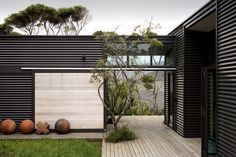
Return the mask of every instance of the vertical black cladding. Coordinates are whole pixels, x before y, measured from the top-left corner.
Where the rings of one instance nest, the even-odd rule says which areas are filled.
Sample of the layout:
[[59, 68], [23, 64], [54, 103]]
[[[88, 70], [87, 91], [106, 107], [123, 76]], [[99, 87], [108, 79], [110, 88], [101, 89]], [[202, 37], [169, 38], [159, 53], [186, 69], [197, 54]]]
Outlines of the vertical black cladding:
[[217, 45], [218, 43], [217, 50], [217, 103], [218, 107], [217, 126], [217, 146], [218, 156], [223, 157], [231, 157], [235, 156], [236, 152], [236, 91], [236, 0], [218, 0], [217, 9]]

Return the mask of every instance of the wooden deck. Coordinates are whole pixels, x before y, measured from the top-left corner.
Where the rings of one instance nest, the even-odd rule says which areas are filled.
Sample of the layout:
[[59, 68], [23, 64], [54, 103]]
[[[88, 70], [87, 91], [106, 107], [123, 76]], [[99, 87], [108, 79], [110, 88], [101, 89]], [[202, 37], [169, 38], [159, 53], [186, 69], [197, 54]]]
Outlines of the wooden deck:
[[102, 157], [201, 157], [201, 141], [198, 137], [197, 139], [185, 138], [182, 137], [172, 130], [163, 124], [163, 116], [127, 116], [122, 118], [121, 124], [126, 124], [138, 135], [138, 139], [131, 141], [114, 144], [112, 143], [106, 143], [103, 139], [102, 148]]

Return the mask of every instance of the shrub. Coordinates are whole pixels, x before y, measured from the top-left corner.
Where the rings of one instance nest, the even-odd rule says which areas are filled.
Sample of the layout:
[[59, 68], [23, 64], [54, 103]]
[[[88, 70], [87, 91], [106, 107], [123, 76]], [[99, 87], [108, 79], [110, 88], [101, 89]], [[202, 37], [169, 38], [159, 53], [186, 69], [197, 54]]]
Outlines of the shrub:
[[132, 110], [132, 115], [152, 115], [151, 109], [150, 109], [149, 105], [145, 102], [140, 102], [140, 104], [138, 105], [133, 106], [131, 112]]
[[115, 143], [123, 141], [127, 141], [136, 139], [137, 138], [134, 132], [129, 129], [128, 126], [122, 126], [122, 127], [115, 130], [107, 134], [109, 135], [106, 137], [106, 141], [109, 142]]

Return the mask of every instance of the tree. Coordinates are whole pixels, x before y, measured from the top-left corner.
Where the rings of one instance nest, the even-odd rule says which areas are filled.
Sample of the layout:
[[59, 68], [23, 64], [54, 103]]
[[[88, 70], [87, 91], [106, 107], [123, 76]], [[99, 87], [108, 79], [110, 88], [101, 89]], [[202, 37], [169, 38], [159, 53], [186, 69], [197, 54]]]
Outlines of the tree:
[[91, 17], [88, 13], [88, 11], [85, 7], [79, 6], [74, 6], [76, 7], [66, 8], [62, 8], [58, 9], [56, 16], [56, 19], [59, 20], [55, 22], [55, 24], [61, 33], [67, 35], [78, 35], [81, 31], [88, 23], [91, 19]]
[[[155, 38], [150, 38], [147, 33], [150, 28], [140, 30], [138, 25], [134, 30], [135, 33], [139, 29], [139, 34], [134, 38], [130, 36], [119, 36], [115, 33], [103, 33], [97, 36], [98, 40], [102, 40], [104, 47], [104, 57], [97, 62], [97, 66], [93, 70], [93, 74], [91, 80], [93, 82], [99, 83], [98, 94], [106, 110], [111, 117], [113, 122], [113, 124], [115, 131], [118, 127], [118, 124], [123, 115], [124, 115], [130, 110], [133, 98], [138, 98], [138, 92], [137, 83], [139, 78], [135, 76], [137, 76], [142, 69], [143, 68], [135, 68], [135, 75], [131, 76], [128, 76], [127, 73], [128, 66], [122, 56], [129, 54], [131, 52], [139, 52], [138, 45], [141, 43], [146, 43], [150, 44], [155, 47], [158, 47], [162, 45], [160, 41]], [[108, 85], [108, 91], [116, 95], [121, 94], [125, 95], [126, 99], [119, 101], [123, 101], [121, 110], [117, 113], [114, 109], [119, 108], [121, 103], [118, 103], [118, 99], [114, 104], [114, 99], [107, 99], [102, 97], [101, 90], [104, 85]], [[116, 68], [114, 71], [114, 65]], [[116, 91], [120, 88], [121, 90]]]
[[[157, 81], [158, 75], [158, 71], [156, 71], [152, 74], [146, 74], [142, 76], [140, 80], [141, 80], [141, 82], [147, 91], [148, 92], [151, 94], [151, 99], [150, 101], [152, 105], [153, 103], [153, 114], [160, 114], [163, 112], [159, 109], [157, 100], [158, 96], [158, 93], [160, 89], [162, 86], [163, 85], [158, 85], [156, 81]], [[162, 57], [161, 55], [158, 61], [154, 61], [156, 65], [160, 65], [161, 59], [162, 61]]]
[[12, 33], [13, 28], [10, 26], [4, 23], [5, 24], [0, 24], [0, 35], [8, 35]]
[[17, 32], [13, 32], [13, 28], [5, 23], [1, 24], [0, 25], [0, 35], [21, 35], [21, 34]]
[[112, 34], [115, 35], [119, 35], [114, 31], [103, 31], [99, 30], [93, 33], [94, 36], [99, 36], [107, 34], [111, 34], [112, 36]]
[[53, 35], [78, 35], [85, 26], [87, 25], [91, 18], [88, 11], [85, 7], [81, 6], [76, 6], [68, 8], [63, 8], [57, 9], [41, 4], [34, 4], [36, 5], [31, 5], [25, 9], [17, 13], [12, 14], [8, 17], [5, 20], [6, 23], [14, 28], [21, 30], [23, 32], [28, 35], [36, 35], [40, 34]]

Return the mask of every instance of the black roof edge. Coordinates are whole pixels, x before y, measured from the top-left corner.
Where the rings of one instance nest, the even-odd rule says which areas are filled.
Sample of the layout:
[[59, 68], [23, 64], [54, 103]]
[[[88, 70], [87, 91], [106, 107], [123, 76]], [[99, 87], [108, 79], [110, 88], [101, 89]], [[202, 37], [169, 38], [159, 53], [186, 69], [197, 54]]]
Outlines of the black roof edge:
[[91, 35], [0, 35], [0, 39], [1, 37], [14, 38], [20, 37], [25, 38], [41, 38], [39, 37], [44, 38], [48, 38], [46, 37], [51, 38], [79, 38], [77, 37], [88, 38], [86, 37], [91, 38], [93, 37], [94, 38], [97, 36]]
[[205, 12], [210, 11], [207, 9], [212, 7], [212, 5], [215, 5], [217, 0], [211, 0], [208, 2], [199, 9], [185, 20], [174, 29], [169, 33], [167, 34], [170, 35], [174, 34], [174, 32], [178, 30], [180, 27], [184, 27], [185, 24], [189, 22], [193, 18], [199, 14], [200, 15], [204, 14]]
[[[61, 36], [51, 35], [0, 35], [0, 40], [3, 39], [12, 39], [12, 38], [17, 40], [18, 39], [22, 38], [25, 39], [23, 38], [36, 39], [54, 39], [52, 38], [56, 39], [58, 38], [67, 39], [94, 39], [97, 37], [93, 35], [79, 35], [77, 36], [73, 35], [67, 36], [59, 35]], [[167, 35], [154, 35], [150, 36], [152, 38], [156, 38], [162, 42], [165, 43], [170, 43], [170, 44], [174, 43], [175, 39], [175, 36]], [[129, 36], [128, 39], [130, 39], [130, 40], [138, 38], [140, 36]], [[121, 34], [120, 36], [122, 36]]]

